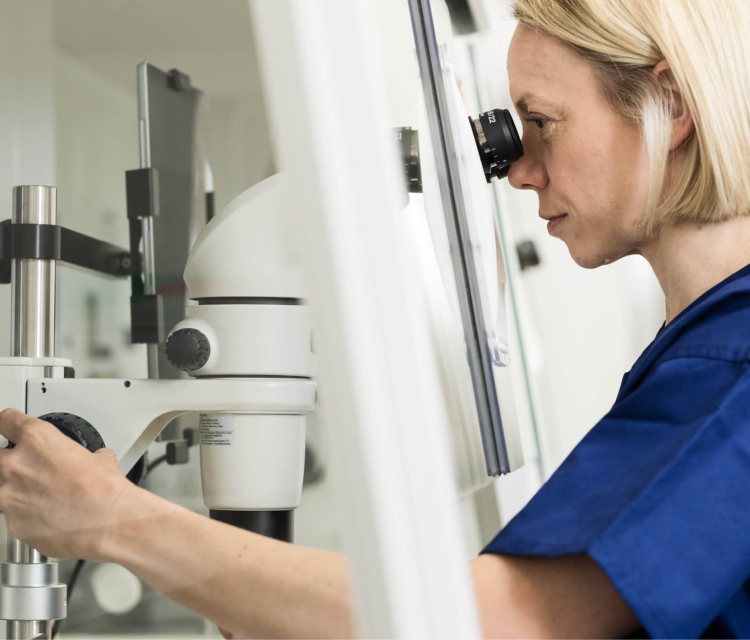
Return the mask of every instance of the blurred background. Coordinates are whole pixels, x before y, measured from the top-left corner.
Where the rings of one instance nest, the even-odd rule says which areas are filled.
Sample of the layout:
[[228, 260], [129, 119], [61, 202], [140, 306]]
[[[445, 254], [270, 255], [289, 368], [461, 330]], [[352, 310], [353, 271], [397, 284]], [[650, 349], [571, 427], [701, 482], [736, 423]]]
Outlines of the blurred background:
[[[210, 158], [215, 184], [216, 210], [275, 170], [247, 0], [0, 0], [0, 219], [9, 218], [13, 185], [46, 184], [58, 187], [58, 223], [121, 246], [128, 246], [124, 172], [139, 167], [135, 65], [145, 60], [165, 70], [179, 68], [209, 97]], [[465, 500], [469, 553], [475, 553], [493, 532], [493, 523], [505, 522], [523, 505], [613, 403], [621, 378], [663, 323], [663, 297], [646, 261], [635, 256], [590, 272], [575, 266], [563, 243], [548, 236], [533, 193], [514, 191], [505, 181], [494, 188], [498, 222], [505, 234], [512, 358], [516, 373], [514, 388], [528, 466]], [[129, 283], [97, 277], [62, 267], [57, 280], [56, 356], [73, 359], [78, 377], [146, 377], [145, 347], [129, 343]], [[216, 628], [151, 590], [120, 568], [86, 565], [70, 600], [62, 635], [217, 636]], [[514, 26], [504, 2], [493, 0], [432, 0], [439, 40], [448, 44], [469, 113], [512, 107], [507, 90], [506, 54]], [[394, 126], [417, 126], [418, 78], [407, 0], [377, 0], [378, 22], [371, 27], [381, 46], [385, 84]], [[336, 504], [326, 478], [323, 428], [313, 418], [308, 441], [320, 464], [317, 480], [307, 486], [295, 518], [297, 543], [340, 551]], [[149, 488], [196, 511], [203, 511], [196, 452], [186, 466], [162, 466], [149, 477]], [[8, 287], [0, 287], [0, 355], [9, 356], [10, 304]], [[516, 247], [521, 244], [527, 253], [533, 245], [540, 262], [534, 267], [519, 259]], [[159, 456], [164, 446], [156, 443], [151, 455]], [[62, 563], [63, 579], [73, 564]]]

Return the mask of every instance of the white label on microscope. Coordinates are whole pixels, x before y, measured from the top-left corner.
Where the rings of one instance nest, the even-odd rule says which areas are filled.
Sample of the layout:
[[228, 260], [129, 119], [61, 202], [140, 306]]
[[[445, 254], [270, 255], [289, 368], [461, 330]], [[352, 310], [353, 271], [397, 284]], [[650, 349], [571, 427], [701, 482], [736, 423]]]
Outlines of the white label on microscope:
[[200, 429], [200, 445], [232, 446], [234, 440], [234, 422], [235, 416], [232, 414], [200, 414], [199, 431]]

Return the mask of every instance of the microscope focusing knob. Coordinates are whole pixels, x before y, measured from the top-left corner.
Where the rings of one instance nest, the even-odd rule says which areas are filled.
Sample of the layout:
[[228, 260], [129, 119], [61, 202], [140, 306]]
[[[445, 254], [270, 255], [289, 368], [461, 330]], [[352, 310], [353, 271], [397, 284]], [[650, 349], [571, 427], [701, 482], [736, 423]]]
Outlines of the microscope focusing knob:
[[[54, 426], [63, 434], [84, 447], [89, 451], [94, 452], [105, 447], [103, 439], [97, 430], [89, 423], [85, 420], [75, 415], [67, 413], [50, 413], [42, 416], [38, 419], [48, 422]], [[9, 442], [5, 449], [12, 449], [16, 446], [14, 442]]]
[[40, 417], [39, 419], [46, 421], [59, 429], [62, 433], [83, 446], [89, 451], [94, 452], [105, 447], [103, 439], [94, 426], [78, 416], [67, 413], [51, 413]]
[[[94, 452], [106, 447], [103, 438], [95, 427], [82, 418], [73, 414], [58, 412], [42, 415], [39, 419], [48, 422], [54, 426], [63, 434], [84, 447], [90, 452]], [[137, 486], [146, 475], [147, 461], [147, 454], [144, 454], [125, 476]], [[15, 443], [8, 441], [7, 449], [15, 448]]]
[[182, 371], [191, 372], [201, 369], [209, 361], [211, 350], [208, 338], [199, 330], [192, 328], [184, 328], [176, 331], [170, 335], [166, 343], [166, 357], [171, 364]]

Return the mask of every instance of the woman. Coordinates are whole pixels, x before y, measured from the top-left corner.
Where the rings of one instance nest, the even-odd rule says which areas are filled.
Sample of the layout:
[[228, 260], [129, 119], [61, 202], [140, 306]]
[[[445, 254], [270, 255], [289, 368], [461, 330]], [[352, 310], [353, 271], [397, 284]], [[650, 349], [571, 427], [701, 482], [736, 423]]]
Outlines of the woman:
[[[471, 565], [484, 634], [494, 637], [624, 637], [643, 629], [653, 637], [750, 636], [750, 601], [744, 587], [750, 575], [750, 288], [750, 88], [749, 2], [736, 0], [514, 0], [514, 10], [520, 24], [510, 48], [508, 66], [512, 97], [524, 122], [524, 157], [511, 167], [509, 178], [513, 187], [536, 190], [550, 233], [565, 241], [575, 262], [590, 269], [638, 252], [650, 262], [666, 295], [667, 323], [626, 376], [612, 411], [591, 431], [539, 493]], [[45, 423], [8, 409], [0, 415], [0, 432], [18, 446], [0, 455], [0, 504], [12, 533], [49, 555], [119, 562], [174, 599], [241, 636], [352, 636], [345, 560], [338, 555], [288, 545], [202, 518], [126, 482], [110, 452], [88, 453]]]

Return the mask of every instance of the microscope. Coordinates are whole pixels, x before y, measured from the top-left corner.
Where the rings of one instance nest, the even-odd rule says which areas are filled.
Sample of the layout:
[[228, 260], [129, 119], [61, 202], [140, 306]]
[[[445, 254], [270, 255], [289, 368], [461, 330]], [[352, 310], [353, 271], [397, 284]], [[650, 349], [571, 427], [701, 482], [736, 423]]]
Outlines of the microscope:
[[[172, 329], [166, 342], [167, 359], [191, 379], [77, 379], [71, 361], [54, 357], [55, 267], [59, 260], [103, 274], [125, 276], [138, 269], [139, 256], [127, 251], [56, 225], [56, 188], [43, 186], [18, 186], [13, 189], [12, 219], [0, 225], [0, 281], [12, 285], [12, 357], [0, 359], [0, 403], [47, 421], [91, 451], [107, 446], [115, 452], [121, 471], [137, 483], [145, 472], [144, 454], [165, 426], [186, 411], [200, 413], [200, 457], [203, 498], [212, 518], [282, 540], [293, 540], [293, 510], [299, 505], [303, 482], [306, 416], [316, 407], [315, 359], [311, 341], [311, 313], [305, 302], [302, 278], [287, 240], [293, 211], [285, 176], [279, 173], [243, 193], [211, 219], [193, 246], [183, 275], [189, 300], [184, 320]], [[58, 564], [9, 534], [7, 561], [0, 564], [0, 618], [7, 621], [7, 638], [50, 638], [54, 621], [66, 617], [66, 585], [58, 582]]]

